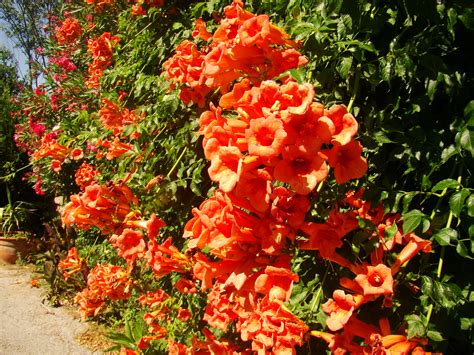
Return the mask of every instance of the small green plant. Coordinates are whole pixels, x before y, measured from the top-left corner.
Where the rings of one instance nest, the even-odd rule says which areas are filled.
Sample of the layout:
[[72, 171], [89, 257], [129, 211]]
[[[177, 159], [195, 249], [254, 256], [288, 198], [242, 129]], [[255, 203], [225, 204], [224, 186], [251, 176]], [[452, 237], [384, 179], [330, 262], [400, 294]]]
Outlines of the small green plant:
[[134, 320], [126, 320], [125, 325], [124, 332], [108, 332], [107, 336], [115, 345], [105, 351], [119, 351], [122, 347], [134, 350], [138, 350], [137, 344], [140, 340], [146, 333], [146, 324], [142, 319], [138, 318]]
[[36, 211], [37, 211], [34, 204], [24, 201], [12, 201], [9, 189], [7, 187], [7, 192], [8, 204], [5, 206], [0, 208], [0, 229], [3, 233], [8, 234], [13, 230], [21, 230], [23, 225], [25, 225]]

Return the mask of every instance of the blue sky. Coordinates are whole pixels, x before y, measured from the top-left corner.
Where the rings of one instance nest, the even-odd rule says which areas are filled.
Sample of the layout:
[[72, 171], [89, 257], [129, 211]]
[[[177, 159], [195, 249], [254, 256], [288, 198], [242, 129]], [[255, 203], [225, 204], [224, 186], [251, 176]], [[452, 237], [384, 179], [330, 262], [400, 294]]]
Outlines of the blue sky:
[[14, 42], [9, 38], [6, 35], [0, 27], [0, 44], [10, 50], [11, 50], [16, 59], [18, 63], [17, 71], [18, 71], [20, 77], [22, 77], [27, 73], [27, 69], [26, 58], [21, 52], [21, 51], [14, 47]]

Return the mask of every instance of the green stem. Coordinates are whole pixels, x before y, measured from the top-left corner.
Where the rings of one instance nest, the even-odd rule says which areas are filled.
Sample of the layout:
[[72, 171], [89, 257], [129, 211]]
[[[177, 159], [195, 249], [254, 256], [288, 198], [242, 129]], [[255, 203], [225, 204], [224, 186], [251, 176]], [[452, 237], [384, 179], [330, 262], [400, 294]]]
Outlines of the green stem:
[[310, 310], [311, 315], [317, 307], [318, 307], [320, 302], [320, 298], [321, 292], [329, 271], [329, 265], [326, 270], [322, 280], [318, 289], [311, 303]]
[[166, 177], [168, 178], [173, 172], [176, 168], [179, 162], [180, 162], [184, 155], [187, 150], [187, 147], [185, 147], [181, 153], [177, 160], [173, 166], [167, 174]]
[[9, 174], [0, 177], [0, 180], [6, 179], [10, 179], [14, 177], [17, 173], [33, 165], [30, 163], [25, 166], [24, 166]]
[[9, 205], [11, 206], [12, 205], [11, 196], [11, 192], [8, 185], [5, 185], [6, 191], [7, 196], [8, 204]]
[[360, 64], [359, 64], [356, 69], [355, 80], [354, 86], [351, 98], [347, 107], [347, 111], [350, 112], [351, 112], [351, 110], [358, 92], [360, 77], [361, 68]]
[[[436, 275], [438, 281], [441, 277], [445, 254], [445, 246], [441, 246], [440, 255]], [[432, 314], [433, 308], [433, 303], [431, 303], [428, 308], [425, 324], [427, 328]], [[442, 192], [440, 197], [435, 208], [431, 214], [430, 218], [433, 219], [435, 212], [438, 208], [441, 202], [441, 198], [447, 193], [447, 187]], [[446, 228], [450, 228], [453, 218], [454, 214], [450, 210], [446, 224]], [[458, 179], [457, 177], [458, 187], [455, 189], [458, 190], [462, 180], [462, 167], [461, 165]]]
[[[135, 39], [144, 31], [154, 23], [152, 22], [149, 23], [149, 24], [142, 29], [135, 35], [134, 39]], [[125, 44], [121, 49], [122, 50], [129, 46], [133, 41], [131, 40]]]
[[[442, 246], [441, 249], [437, 272], [437, 278], [439, 279], [441, 276], [442, 269], [444, 261], [445, 250], [445, 246]], [[452, 211], [450, 211], [447, 222], [446, 223], [446, 228], [450, 228], [453, 219], [453, 215]], [[462, 170], [462, 166], [461, 164], [460, 173], [457, 179], [458, 185], [459, 186], [455, 189], [458, 190], [462, 180], [462, 176], [461, 174]]]

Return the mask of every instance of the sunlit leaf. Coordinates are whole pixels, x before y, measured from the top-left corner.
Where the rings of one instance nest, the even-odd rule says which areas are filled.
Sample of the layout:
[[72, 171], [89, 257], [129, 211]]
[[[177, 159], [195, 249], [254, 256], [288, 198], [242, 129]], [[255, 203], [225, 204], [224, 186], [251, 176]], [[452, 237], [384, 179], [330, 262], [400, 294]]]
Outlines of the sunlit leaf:
[[449, 205], [452, 212], [455, 217], [459, 217], [462, 209], [463, 209], [465, 200], [470, 194], [469, 190], [467, 189], [462, 189], [462, 190], [455, 193], [450, 197], [449, 201]]
[[452, 244], [450, 243], [457, 240], [458, 235], [457, 231], [451, 228], [444, 228], [434, 233], [433, 238], [439, 243], [437, 244], [444, 246]]
[[403, 215], [403, 233], [406, 234], [410, 233], [418, 227], [424, 218], [426, 218], [426, 215], [420, 211], [415, 209]]

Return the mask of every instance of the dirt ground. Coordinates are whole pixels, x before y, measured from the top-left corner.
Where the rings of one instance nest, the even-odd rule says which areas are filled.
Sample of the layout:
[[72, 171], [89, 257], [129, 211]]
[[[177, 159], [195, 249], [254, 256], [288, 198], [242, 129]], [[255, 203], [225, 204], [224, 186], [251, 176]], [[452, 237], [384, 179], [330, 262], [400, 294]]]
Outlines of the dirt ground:
[[100, 350], [94, 350], [94, 342], [97, 343], [96, 331], [87, 324], [81, 322], [77, 314], [72, 310], [65, 307], [54, 308], [43, 302], [44, 289], [32, 287], [31, 283], [32, 275], [29, 267], [14, 265], [0, 265], [0, 355], [34, 355], [97, 354], [104, 353]]

